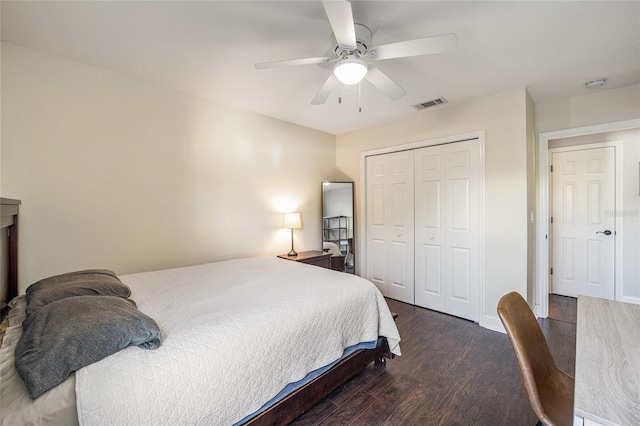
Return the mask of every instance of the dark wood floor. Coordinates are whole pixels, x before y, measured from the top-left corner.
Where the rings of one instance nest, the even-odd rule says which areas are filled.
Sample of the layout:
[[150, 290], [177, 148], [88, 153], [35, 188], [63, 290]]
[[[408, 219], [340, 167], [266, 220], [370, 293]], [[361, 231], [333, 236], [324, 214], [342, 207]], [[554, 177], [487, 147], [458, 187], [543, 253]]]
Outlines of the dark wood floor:
[[549, 317], [560, 321], [569, 322], [575, 324], [577, 319], [577, 298], [551, 294], [549, 301]]
[[[519, 377], [516, 363], [507, 335], [482, 328], [471, 322], [392, 300], [388, 300], [391, 310], [400, 314], [397, 323], [402, 338], [401, 347], [403, 355], [387, 362], [386, 367], [371, 364], [361, 373], [291, 424], [298, 426], [314, 425], [535, 425], [538, 420], [530, 408]], [[545, 319], [540, 321], [553, 355], [559, 367], [573, 376], [575, 357], [575, 318], [575, 299], [556, 300], [557, 296], [551, 296], [550, 301], [557, 319]], [[564, 307], [558, 308], [560, 302]]]

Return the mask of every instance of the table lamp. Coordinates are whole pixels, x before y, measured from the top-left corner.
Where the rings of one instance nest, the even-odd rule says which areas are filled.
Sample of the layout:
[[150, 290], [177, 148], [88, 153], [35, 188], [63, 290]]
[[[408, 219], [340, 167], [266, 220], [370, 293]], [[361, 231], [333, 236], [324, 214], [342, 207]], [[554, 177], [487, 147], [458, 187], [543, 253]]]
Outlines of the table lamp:
[[288, 254], [290, 257], [297, 256], [298, 253], [294, 250], [293, 235], [293, 229], [297, 229], [301, 228], [301, 217], [299, 212], [294, 212], [290, 213], [284, 213], [282, 228], [291, 229], [291, 250]]

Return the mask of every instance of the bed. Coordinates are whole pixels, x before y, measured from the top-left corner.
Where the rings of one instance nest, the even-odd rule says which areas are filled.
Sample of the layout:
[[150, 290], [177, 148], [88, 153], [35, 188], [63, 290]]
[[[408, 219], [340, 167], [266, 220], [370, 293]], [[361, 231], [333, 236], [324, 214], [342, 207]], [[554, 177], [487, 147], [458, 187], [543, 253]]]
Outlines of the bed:
[[275, 258], [262, 257], [227, 261], [117, 277], [131, 289], [130, 298], [136, 302], [139, 310], [155, 320], [162, 333], [162, 345], [151, 351], [130, 346], [73, 373], [64, 381], [32, 400], [14, 366], [15, 347], [20, 339], [26, 306], [25, 295], [12, 299], [8, 326], [0, 352], [0, 405], [3, 425], [25, 423], [99, 425], [126, 424], [286, 424], [348, 380], [369, 363], [400, 354], [398, 331], [384, 299], [373, 284], [357, 276]]

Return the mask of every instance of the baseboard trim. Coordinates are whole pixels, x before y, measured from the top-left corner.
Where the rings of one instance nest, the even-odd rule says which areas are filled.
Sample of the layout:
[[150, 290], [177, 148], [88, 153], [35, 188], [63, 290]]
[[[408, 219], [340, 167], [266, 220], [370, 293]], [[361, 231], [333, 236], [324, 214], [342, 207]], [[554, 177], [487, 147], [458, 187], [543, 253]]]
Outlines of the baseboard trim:
[[506, 332], [499, 318], [486, 315], [485, 314], [484, 320], [482, 324], [483, 327], [493, 331], [499, 332], [505, 334], [506, 334]]

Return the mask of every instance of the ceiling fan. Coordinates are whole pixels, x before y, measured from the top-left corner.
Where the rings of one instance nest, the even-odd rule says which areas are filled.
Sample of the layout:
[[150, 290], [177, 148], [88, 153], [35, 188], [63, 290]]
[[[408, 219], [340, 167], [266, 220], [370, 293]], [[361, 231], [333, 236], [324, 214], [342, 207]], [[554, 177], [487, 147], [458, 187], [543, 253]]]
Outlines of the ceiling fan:
[[322, 0], [323, 5], [332, 29], [333, 57], [315, 57], [259, 63], [254, 65], [257, 70], [261, 69], [336, 62], [333, 71], [310, 103], [317, 105], [323, 104], [340, 83], [348, 85], [356, 84], [365, 78], [377, 88], [393, 100], [397, 100], [406, 95], [406, 91], [370, 62], [374, 61], [450, 52], [455, 50], [457, 40], [455, 34], [446, 34], [412, 40], [396, 42], [373, 47], [371, 43], [372, 34], [370, 29], [364, 25], [354, 23], [352, 10], [350, 2], [343, 0]]

